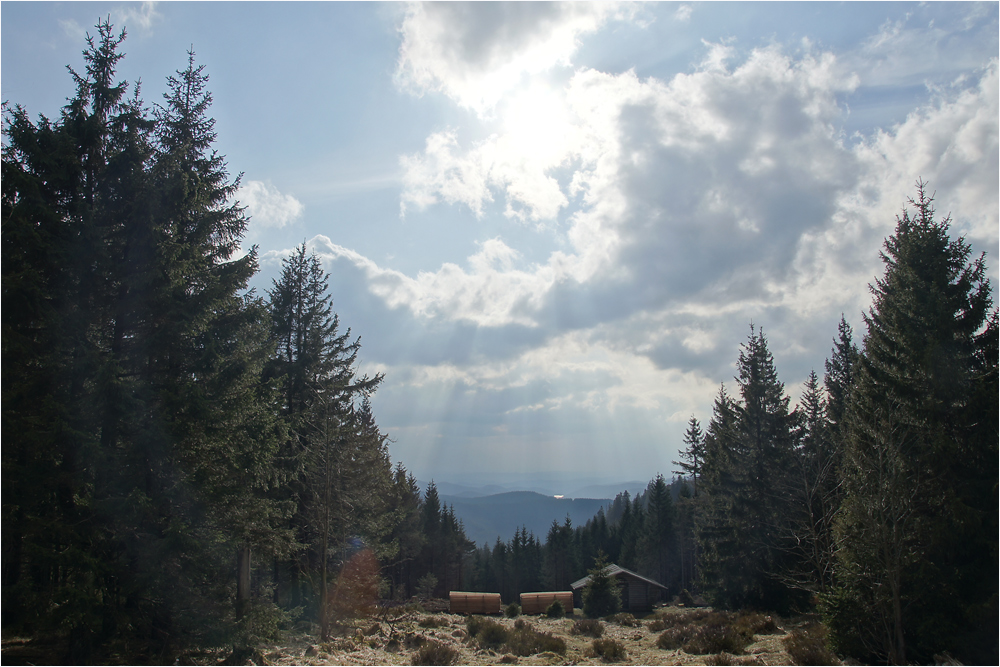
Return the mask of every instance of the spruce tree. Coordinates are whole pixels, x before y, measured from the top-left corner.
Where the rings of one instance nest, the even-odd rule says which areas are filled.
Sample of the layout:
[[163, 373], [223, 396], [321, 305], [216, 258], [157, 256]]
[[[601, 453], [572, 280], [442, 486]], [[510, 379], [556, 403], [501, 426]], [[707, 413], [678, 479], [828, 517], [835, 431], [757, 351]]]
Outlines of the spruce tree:
[[689, 420], [688, 427], [684, 436], [683, 443], [687, 447], [680, 452], [681, 461], [673, 461], [672, 463], [680, 468], [676, 473], [687, 476], [692, 481], [693, 494], [697, 496], [697, 489], [698, 479], [704, 459], [704, 437], [698, 420], [693, 415]]
[[[911, 660], [928, 660], [943, 649], [975, 663], [996, 661], [997, 533], [996, 474], [998, 437], [994, 403], [983, 412], [977, 396], [996, 391], [996, 318], [983, 256], [970, 261], [970, 248], [964, 240], [949, 238], [949, 217], [937, 222], [924, 182], [917, 182], [917, 196], [897, 219], [896, 232], [886, 240], [882, 257], [886, 273], [872, 285], [873, 306], [865, 318], [867, 330], [848, 407], [844, 475], [844, 505], [839, 518], [838, 589], [828, 602], [836, 641], [864, 656], [901, 664]], [[958, 638], [970, 628], [989, 633], [963, 642]], [[878, 623], [859, 622], [862, 613], [873, 616]]]
[[[229, 202], [238, 185], [227, 178], [224, 159], [211, 151], [214, 136], [204, 75], [193, 63], [169, 81], [165, 104], [150, 116], [137, 92], [115, 78], [123, 36], [104, 21], [85, 52], [85, 74], [72, 73], [78, 90], [57, 121], [32, 124], [22, 110], [14, 110], [5, 122], [4, 205], [22, 249], [11, 254], [5, 217], [4, 289], [15, 285], [32, 299], [25, 317], [4, 328], [5, 373], [10, 340], [31, 354], [11, 368], [28, 382], [22, 391], [4, 393], [4, 417], [29, 394], [36, 404], [18, 418], [29, 430], [14, 445], [16, 465], [43, 482], [10, 510], [19, 548], [24, 546], [18, 518], [49, 527], [29, 536], [31, 547], [20, 551], [18, 570], [39, 572], [29, 586], [35, 620], [68, 636], [69, 660], [86, 661], [116, 641], [163, 655], [187, 642], [234, 637], [232, 594], [241, 590], [231, 556], [253, 546], [275, 547], [283, 538], [272, 527], [282, 508], [261, 498], [273, 479], [272, 452], [281, 434], [271, 390], [260, 382], [262, 364], [269, 354], [265, 311], [245, 289], [257, 265], [254, 253], [234, 260], [246, 222], [241, 209]], [[37, 454], [20, 453], [30, 439]], [[20, 283], [9, 282], [8, 265]]]
[[314, 594], [322, 627], [327, 631], [325, 589], [320, 583], [318, 591], [303, 590], [303, 582], [322, 582], [331, 567], [331, 559], [354, 533], [362, 534], [377, 551], [376, 556], [385, 557], [380, 542], [388, 531], [375, 517], [375, 507], [381, 508], [390, 485], [391, 467], [385, 450], [386, 438], [377, 429], [367, 397], [376, 390], [383, 376], [358, 376], [356, 366], [361, 339], [351, 337], [350, 329], [342, 333], [329, 290], [329, 278], [316, 254], [308, 254], [305, 242], [283, 260], [281, 274], [268, 292], [271, 333], [276, 348], [265, 375], [282, 387], [280, 411], [291, 432], [279, 451], [280, 468], [290, 481], [272, 495], [295, 504], [295, 512], [287, 527], [295, 533], [297, 543], [308, 548], [295, 559], [280, 558], [273, 564], [277, 599], [295, 607], [303, 603], [303, 597]]
[[638, 547], [643, 571], [652, 575], [654, 579], [665, 586], [673, 587], [676, 569], [674, 562], [677, 551], [675, 528], [676, 515], [670, 491], [662, 475], [658, 473], [646, 490], [647, 510]]
[[607, 558], [603, 551], [599, 551], [593, 566], [588, 572], [589, 580], [583, 590], [583, 613], [590, 618], [599, 618], [617, 613], [621, 607], [621, 598], [616, 581], [610, 576]]
[[719, 603], [732, 607], [750, 605], [779, 610], [788, 608], [795, 598], [777, 575], [787, 567], [788, 517], [787, 475], [794, 460], [799, 413], [789, 411], [789, 401], [780, 382], [764, 335], [752, 326], [749, 340], [742, 347], [738, 361], [740, 401], [731, 401], [721, 392], [706, 443], [706, 456], [703, 489], [709, 496], [702, 528], [702, 565], [706, 585]]
[[852, 340], [853, 334], [851, 327], [842, 315], [838, 328], [838, 337], [834, 342], [831, 357], [824, 362], [826, 371], [824, 382], [827, 394], [827, 418], [836, 436], [842, 438], [844, 416], [850, 392], [853, 386], [856, 365], [859, 353]]
[[816, 372], [810, 371], [801, 403], [803, 428], [792, 474], [788, 477], [789, 511], [789, 528], [792, 539], [788, 544], [791, 560], [781, 577], [789, 585], [813, 593], [825, 593], [833, 583], [835, 544], [833, 533], [833, 522], [840, 505], [840, 486], [837, 472], [841, 461], [839, 443], [827, 418], [828, 404], [822, 393]]

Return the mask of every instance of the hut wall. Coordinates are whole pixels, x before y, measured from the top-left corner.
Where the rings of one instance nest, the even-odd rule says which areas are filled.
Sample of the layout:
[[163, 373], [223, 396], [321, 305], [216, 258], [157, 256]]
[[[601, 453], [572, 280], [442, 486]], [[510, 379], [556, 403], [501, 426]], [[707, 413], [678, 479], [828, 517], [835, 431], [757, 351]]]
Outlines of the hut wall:
[[486, 593], [451, 591], [449, 595], [450, 613], [459, 614], [500, 614], [502, 605], [500, 593]]
[[520, 596], [520, 603], [523, 614], [539, 614], [544, 613], [553, 602], [557, 600], [561, 602], [567, 614], [571, 614], [574, 608], [574, 593], [571, 591], [563, 592], [542, 592], [522, 593]]
[[630, 578], [628, 585], [628, 593], [629, 607], [628, 611], [642, 611], [651, 609], [651, 604], [649, 600], [648, 585], [644, 582]]

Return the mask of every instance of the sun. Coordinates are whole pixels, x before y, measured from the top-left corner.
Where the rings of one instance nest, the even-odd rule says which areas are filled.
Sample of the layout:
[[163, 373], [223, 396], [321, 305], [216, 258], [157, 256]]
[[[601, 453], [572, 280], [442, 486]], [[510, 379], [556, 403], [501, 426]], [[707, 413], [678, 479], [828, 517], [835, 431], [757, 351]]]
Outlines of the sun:
[[501, 121], [505, 134], [504, 138], [512, 152], [531, 162], [555, 166], [562, 162], [566, 152], [572, 127], [571, 115], [563, 93], [540, 83], [535, 83], [511, 95], [501, 111]]

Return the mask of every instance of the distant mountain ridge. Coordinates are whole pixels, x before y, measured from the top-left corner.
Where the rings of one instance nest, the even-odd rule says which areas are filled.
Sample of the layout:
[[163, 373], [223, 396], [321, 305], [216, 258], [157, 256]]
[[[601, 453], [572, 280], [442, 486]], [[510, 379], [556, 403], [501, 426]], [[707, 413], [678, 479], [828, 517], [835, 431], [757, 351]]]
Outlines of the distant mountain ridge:
[[543, 543], [553, 520], [562, 524], [568, 515], [574, 526], [583, 524], [594, 516], [602, 506], [610, 506], [611, 498], [560, 498], [531, 491], [512, 491], [491, 495], [474, 497], [440, 494], [441, 503], [453, 506], [456, 515], [463, 523], [467, 536], [479, 546], [494, 544], [498, 537], [506, 543], [523, 525]]

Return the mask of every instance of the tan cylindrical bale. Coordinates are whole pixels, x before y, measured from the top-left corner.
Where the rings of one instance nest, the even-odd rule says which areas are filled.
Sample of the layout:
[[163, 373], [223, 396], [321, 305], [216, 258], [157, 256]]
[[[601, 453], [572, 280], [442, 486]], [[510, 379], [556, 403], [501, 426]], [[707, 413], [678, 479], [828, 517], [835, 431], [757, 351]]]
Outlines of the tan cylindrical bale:
[[573, 595], [572, 591], [555, 591], [553, 592], [541, 592], [521, 593], [520, 598], [521, 610], [523, 614], [539, 614], [544, 613], [553, 602], [558, 600], [563, 605], [564, 609], [567, 614], [572, 614], [574, 608]]
[[500, 593], [487, 593], [471, 592], [451, 591], [449, 595], [450, 603], [450, 613], [457, 614], [500, 614], [502, 605]]

